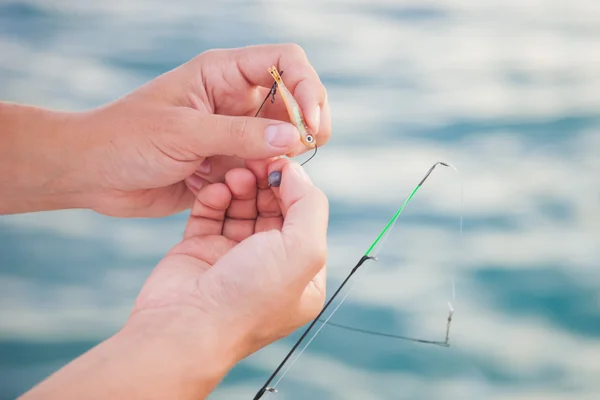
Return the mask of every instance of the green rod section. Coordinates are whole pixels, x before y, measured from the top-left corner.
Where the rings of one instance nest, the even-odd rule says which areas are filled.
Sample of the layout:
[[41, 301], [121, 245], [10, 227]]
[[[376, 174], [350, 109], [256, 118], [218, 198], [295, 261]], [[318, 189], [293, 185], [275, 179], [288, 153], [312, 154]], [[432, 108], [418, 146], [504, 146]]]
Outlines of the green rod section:
[[382, 238], [389, 230], [398, 218], [405, 207], [415, 194], [422, 184], [417, 185], [409, 196], [395, 214], [378, 236], [364, 255], [368, 257], [374, 248]]

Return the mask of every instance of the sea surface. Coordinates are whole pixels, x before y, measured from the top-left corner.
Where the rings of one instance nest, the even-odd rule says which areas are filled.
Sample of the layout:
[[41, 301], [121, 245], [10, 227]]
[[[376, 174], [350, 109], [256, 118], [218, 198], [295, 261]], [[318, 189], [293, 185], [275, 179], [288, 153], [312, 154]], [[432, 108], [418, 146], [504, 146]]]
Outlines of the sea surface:
[[[158, 1], [0, 0], [0, 99], [66, 110], [92, 109], [113, 100], [208, 49], [294, 41], [302, 46], [327, 88], [332, 111], [333, 137], [305, 169], [330, 200], [328, 287], [330, 295], [434, 162], [451, 162], [461, 174], [447, 168], [437, 169], [401, 215], [377, 262], [371, 262], [354, 278], [352, 290], [330, 321], [363, 329], [433, 340], [444, 340], [449, 301], [454, 310], [449, 349], [324, 326], [269, 397], [275, 399], [599, 399], [600, 387], [600, 3], [596, 0], [561, 1], [469, 0], [384, 1]], [[122, 327], [145, 278], [169, 249], [180, 240], [187, 213], [160, 219], [116, 219], [80, 210], [0, 216], [0, 399], [12, 399]], [[255, 353], [235, 367], [210, 397], [216, 399], [251, 399], [299, 336], [301, 330]]]

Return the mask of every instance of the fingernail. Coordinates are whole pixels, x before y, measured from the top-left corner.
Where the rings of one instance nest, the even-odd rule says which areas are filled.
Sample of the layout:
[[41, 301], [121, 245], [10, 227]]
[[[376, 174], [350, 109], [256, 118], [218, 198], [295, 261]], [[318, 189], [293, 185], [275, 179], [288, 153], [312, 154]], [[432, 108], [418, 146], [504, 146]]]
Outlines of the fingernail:
[[268, 180], [269, 186], [275, 187], [279, 187], [281, 183], [281, 179], [282, 175], [281, 171], [272, 171], [268, 176]]
[[195, 191], [199, 190], [204, 186], [207, 181], [205, 179], [194, 173], [186, 179], [186, 183]]
[[310, 183], [312, 183], [311, 179], [310, 178], [306, 172], [300, 164], [296, 163], [292, 163], [291, 166], [294, 171], [298, 174], [300, 178]]
[[290, 146], [294, 144], [300, 140], [299, 132], [297, 130], [292, 124], [286, 123], [281, 123], [268, 126], [266, 130], [266, 140], [271, 146], [278, 147], [286, 147]]
[[210, 173], [211, 171], [211, 166], [210, 161], [207, 157], [199, 166], [197, 169], [197, 173], [198, 172], [205, 175]]

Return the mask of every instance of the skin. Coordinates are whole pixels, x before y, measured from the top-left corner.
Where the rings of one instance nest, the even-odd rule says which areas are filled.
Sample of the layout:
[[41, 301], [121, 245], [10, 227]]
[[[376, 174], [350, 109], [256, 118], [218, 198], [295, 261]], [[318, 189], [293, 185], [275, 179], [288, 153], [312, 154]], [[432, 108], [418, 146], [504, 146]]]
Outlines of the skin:
[[[272, 64], [285, 71], [287, 88], [293, 93], [317, 139], [319, 147], [329, 140], [331, 129], [330, 114], [326, 91], [304, 51], [295, 44], [255, 46], [236, 49], [207, 51], [110, 104], [84, 112], [58, 112], [41, 108], [0, 102], [0, 185], [3, 195], [0, 201], [0, 214], [71, 208], [89, 208], [106, 215], [121, 217], [157, 217], [170, 215], [189, 208], [194, 200], [190, 188], [197, 189], [211, 182], [220, 182], [229, 169], [243, 165], [243, 160], [263, 159], [306, 151], [282, 101], [267, 104], [261, 112], [261, 118], [252, 118], [274, 81], [266, 69]], [[287, 137], [279, 134], [279, 146], [270, 145], [266, 139], [266, 129], [271, 125], [280, 125], [282, 120], [290, 133]]]
[[[325, 297], [326, 236], [329, 204], [323, 193], [315, 187], [299, 165], [283, 159], [271, 163], [261, 161], [248, 163], [248, 169], [236, 168], [226, 173], [225, 182], [207, 185], [199, 191], [186, 228], [183, 241], [174, 247], [157, 266], [142, 288], [130, 317], [124, 328], [112, 337], [78, 358], [25, 394], [21, 399], [166, 399], [204, 399], [236, 363], [248, 355], [290, 333], [316, 316], [323, 305]], [[278, 188], [268, 188], [267, 172], [282, 169], [282, 185]]]
[[[299, 164], [278, 157], [304, 148], [294, 127], [289, 123], [283, 102], [268, 105], [261, 114], [267, 118], [251, 118], [273, 82], [264, 67], [272, 64], [286, 71], [286, 84], [294, 94], [321, 146], [330, 138], [330, 119], [326, 92], [301, 48], [295, 45], [271, 45], [209, 51], [160, 76], [126, 96], [97, 109], [75, 113], [0, 102], [0, 213], [7, 214], [82, 207], [115, 217], [162, 217], [192, 207], [183, 240], [164, 257], [144, 284], [126, 324], [117, 333], [65, 366], [21, 397], [25, 399], [127, 399], [204, 399], [239, 360], [286, 335], [315, 317], [324, 302], [328, 202], [323, 193], [314, 186]], [[277, 147], [268, 143], [269, 126], [282, 125], [288, 129], [287, 141], [279, 130]], [[269, 188], [267, 175], [273, 171], [282, 171], [281, 187]]]

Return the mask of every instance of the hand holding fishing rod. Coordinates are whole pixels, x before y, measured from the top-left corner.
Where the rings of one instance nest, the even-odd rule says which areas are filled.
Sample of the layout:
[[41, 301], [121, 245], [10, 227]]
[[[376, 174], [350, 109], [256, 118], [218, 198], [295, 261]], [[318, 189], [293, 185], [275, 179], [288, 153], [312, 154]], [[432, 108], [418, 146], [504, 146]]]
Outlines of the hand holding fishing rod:
[[[207, 185], [198, 191], [182, 241], [172, 249], [158, 265], [144, 284], [129, 320], [121, 331], [62, 369], [22, 399], [51, 398], [87, 398], [204, 399], [228, 371], [241, 359], [293, 331], [316, 316], [323, 305], [325, 294], [326, 237], [328, 217], [328, 203], [326, 197], [311, 181], [298, 164], [286, 159], [278, 159], [271, 163], [263, 161], [248, 162], [247, 169], [235, 168], [226, 173], [225, 182]], [[273, 170], [283, 171], [282, 185], [277, 188], [268, 187], [267, 176]]]
[[287, 109], [281, 101], [268, 105], [257, 118], [255, 113], [274, 82], [266, 69], [273, 65], [285, 72], [286, 85], [297, 101], [319, 146], [328, 142], [331, 133], [330, 114], [326, 91], [305, 53], [298, 45], [277, 44], [207, 51], [176, 68], [167, 72], [121, 98], [96, 109], [80, 112], [61, 112], [35, 107], [0, 102], [0, 193], [0, 214], [72, 208], [88, 208], [107, 215], [119, 217], [159, 217], [176, 213], [190, 207], [198, 190], [209, 183], [222, 181], [227, 171], [242, 166], [245, 159], [263, 159], [306, 151], [299, 132], [290, 121]]

